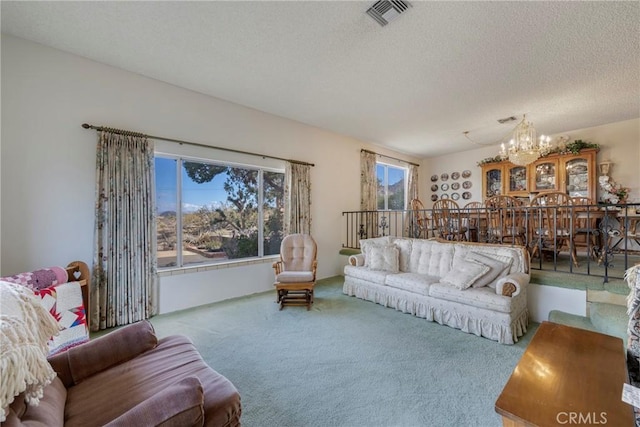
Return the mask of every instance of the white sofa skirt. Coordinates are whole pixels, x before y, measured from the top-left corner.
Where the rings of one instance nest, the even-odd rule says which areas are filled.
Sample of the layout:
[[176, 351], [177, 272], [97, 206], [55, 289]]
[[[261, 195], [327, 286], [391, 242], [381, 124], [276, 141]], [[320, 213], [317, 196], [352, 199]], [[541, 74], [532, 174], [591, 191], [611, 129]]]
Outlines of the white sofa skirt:
[[449, 301], [409, 292], [388, 286], [380, 285], [364, 280], [352, 277], [346, 275], [343, 288], [344, 294], [366, 300], [432, 321], [496, 341], [502, 344], [512, 344], [518, 341], [518, 338], [526, 333], [529, 319], [525, 298], [514, 297], [511, 313], [504, 313], [471, 306], [457, 302]]

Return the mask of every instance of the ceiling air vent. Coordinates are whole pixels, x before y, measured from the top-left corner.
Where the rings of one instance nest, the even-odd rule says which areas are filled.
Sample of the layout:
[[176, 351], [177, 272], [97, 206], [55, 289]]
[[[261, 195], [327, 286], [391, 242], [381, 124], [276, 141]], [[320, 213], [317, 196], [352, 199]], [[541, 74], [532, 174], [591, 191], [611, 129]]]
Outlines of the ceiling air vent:
[[401, 0], [380, 0], [371, 6], [366, 12], [369, 15], [382, 26], [386, 25], [390, 22], [394, 20], [407, 10], [411, 6], [408, 2]]
[[509, 122], [516, 121], [518, 117], [512, 116], [509, 117], [496, 120], [501, 124], [507, 123]]

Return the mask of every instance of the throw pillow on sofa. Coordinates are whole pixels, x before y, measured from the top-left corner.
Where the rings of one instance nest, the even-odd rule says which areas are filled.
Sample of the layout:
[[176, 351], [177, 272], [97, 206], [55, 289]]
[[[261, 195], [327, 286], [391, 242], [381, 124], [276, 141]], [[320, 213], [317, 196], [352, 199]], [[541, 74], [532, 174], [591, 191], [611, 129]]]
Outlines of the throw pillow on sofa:
[[369, 251], [372, 247], [377, 246], [383, 246], [392, 244], [389, 236], [385, 236], [383, 237], [372, 238], [364, 239], [360, 240], [359, 242], [361, 253], [365, 256], [365, 260], [369, 255]]
[[460, 290], [464, 290], [472, 286], [474, 282], [484, 275], [490, 270], [489, 266], [471, 260], [455, 266], [451, 271], [441, 278], [441, 282], [447, 284], [451, 285]]
[[469, 252], [465, 260], [467, 261], [471, 261], [483, 264], [490, 268], [488, 272], [473, 283], [471, 287], [478, 288], [489, 285], [499, 278], [507, 275], [513, 261], [511, 258], [506, 257], [502, 257], [505, 261], [498, 259], [473, 251]]
[[386, 271], [392, 273], [399, 273], [399, 252], [397, 247], [393, 245], [371, 245], [368, 250], [368, 254], [365, 260], [365, 266], [373, 270]]

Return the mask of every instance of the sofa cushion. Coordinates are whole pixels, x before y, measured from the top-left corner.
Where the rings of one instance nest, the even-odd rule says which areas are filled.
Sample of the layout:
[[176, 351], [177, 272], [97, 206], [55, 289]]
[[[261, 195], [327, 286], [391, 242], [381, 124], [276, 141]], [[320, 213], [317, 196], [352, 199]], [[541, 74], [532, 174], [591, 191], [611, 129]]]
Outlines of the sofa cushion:
[[[197, 377], [204, 389], [204, 404], [205, 418], [208, 425], [225, 426], [239, 425], [241, 410], [240, 397], [234, 385], [226, 378], [209, 367], [187, 337], [175, 335], [161, 339], [156, 347], [128, 361], [101, 372], [68, 389], [67, 403], [65, 409], [65, 427], [95, 425], [104, 425], [145, 400], [163, 391], [168, 386], [188, 377]], [[95, 397], [98, 389], [100, 398]]]
[[276, 276], [276, 281], [282, 283], [289, 283], [312, 282], [314, 277], [313, 271], [284, 271]]
[[368, 249], [368, 255], [365, 259], [365, 266], [373, 270], [377, 270], [386, 271], [392, 273], [399, 273], [399, 253], [398, 248], [394, 245], [374, 245]]
[[465, 259], [483, 264], [490, 268], [488, 272], [473, 283], [472, 287], [477, 288], [489, 285], [490, 284], [498, 279], [507, 275], [512, 262], [512, 258], [496, 255], [491, 256], [471, 251], [470, 251]]
[[434, 284], [429, 287], [429, 296], [440, 299], [456, 302], [475, 307], [506, 313], [511, 313], [511, 308], [512, 298], [496, 294], [495, 290], [488, 287], [476, 288], [469, 288], [464, 290], [458, 289], [452, 286], [442, 283]]
[[386, 271], [377, 270], [373, 270], [367, 267], [357, 267], [348, 265], [344, 267], [344, 272], [345, 276], [349, 276], [360, 279], [373, 282], [377, 284], [383, 285], [385, 283], [385, 279], [390, 273]]
[[430, 284], [439, 283], [439, 277], [430, 276], [414, 273], [399, 273], [397, 274], [390, 274], [386, 276], [385, 285], [392, 287], [427, 296], [429, 295], [429, 288]]
[[428, 240], [419, 240], [417, 239], [413, 241], [410, 257], [408, 271], [414, 273], [425, 274], [431, 276], [441, 277], [450, 271], [452, 267], [453, 256], [454, 252], [454, 245]]
[[470, 260], [467, 261], [456, 265], [455, 264], [452, 270], [441, 278], [441, 283], [449, 284], [458, 289], [462, 289], [463, 290], [468, 288], [482, 276], [488, 273], [490, 269], [489, 266]]
[[202, 385], [196, 377], [187, 377], [169, 386], [157, 394], [147, 399], [107, 424], [108, 427], [149, 426], [176, 427], [182, 427], [203, 426], [204, 420], [203, 403], [204, 399]]

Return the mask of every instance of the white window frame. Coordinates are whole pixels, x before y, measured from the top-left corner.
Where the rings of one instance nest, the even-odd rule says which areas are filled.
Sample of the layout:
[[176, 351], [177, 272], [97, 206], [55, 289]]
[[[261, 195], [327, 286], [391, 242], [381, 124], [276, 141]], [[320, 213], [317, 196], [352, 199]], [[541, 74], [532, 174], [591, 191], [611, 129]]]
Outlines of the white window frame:
[[[257, 222], [258, 226], [258, 253], [257, 257], [249, 257], [233, 259], [225, 262], [240, 262], [245, 260], [265, 257], [264, 251], [264, 172], [272, 172], [285, 174], [285, 170], [280, 168], [268, 167], [243, 163], [177, 154], [172, 154], [161, 152], [154, 152], [154, 158], [162, 158], [176, 160], [176, 265], [168, 267], [159, 267], [158, 270], [191, 268], [199, 266], [205, 266], [223, 264], [224, 262], [217, 262], [213, 261], [200, 263], [196, 265], [184, 265], [183, 259], [182, 200], [182, 168], [184, 162], [196, 162], [200, 163], [253, 170], [258, 171], [258, 196], [257, 200], [258, 216]], [[278, 253], [265, 256], [270, 257], [278, 256]]]
[[[382, 209], [378, 208], [378, 210], [393, 210], [395, 211], [402, 210], [406, 207], [408, 202], [407, 198], [408, 188], [408, 169], [406, 166], [389, 162], [376, 161], [376, 181], [378, 177], [377, 172], [378, 166], [383, 166], [384, 168], [383, 189], [384, 187], [384, 208]], [[388, 188], [388, 175], [389, 167], [397, 169], [403, 170], [404, 178], [403, 177], [404, 185], [404, 192], [403, 209], [389, 209], [388, 202], [389, 193]]]

